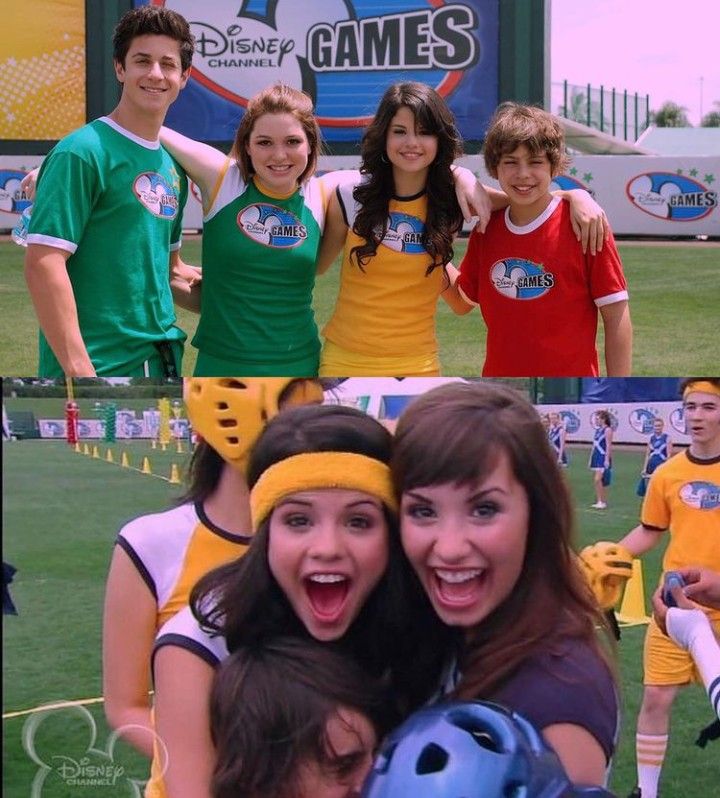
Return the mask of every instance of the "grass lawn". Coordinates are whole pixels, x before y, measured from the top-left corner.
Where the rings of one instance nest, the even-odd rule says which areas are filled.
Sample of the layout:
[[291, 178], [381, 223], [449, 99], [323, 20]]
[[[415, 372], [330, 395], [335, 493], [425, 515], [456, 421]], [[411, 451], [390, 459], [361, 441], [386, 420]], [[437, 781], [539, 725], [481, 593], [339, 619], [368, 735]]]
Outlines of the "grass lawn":
[[[634, 331], [634, 374], [649, 376], [678, 376], [716, 371], [714, 325], [702, 321], [717, 319], [718, 291], [718, 248], [695, 245], [623, 245], [619, 247], [629, 285]], [[37, 373], [37, 323], [25, 285], [22, 268], [23, 250], [10, 242], [0, 242], [0, 374], [7, 376], [30, 376]], [[485, 330], [478, 310], [459, 318], [440, 302], [437, 324], [443, 373], [447, 375], [479, 376], [484, 358]], [[314, 303], [319, 328], [330, 318], [337, 293], [339, 268], [335, 267], [317, 282]], [[197, 324], [197, 315], [179, 309], [178, 323], [191, 339]], [[185, 259], [192, 263], [200, 263], [200, 240], [189, 237], [183, 249]], [[195, 364], [196, 350], [187, 344], [182, 372], [191, 374]], [[464, 253], [467, 241], [461, 239], [456, 246], [456, 264]], [[602, 334], [600, 330], [597, 346], [602, 354]]]
[[[5, 717], [9, 713], [22, 712], [49, 702], [98, 698], [101, 694], [101, 607], [107, 569], [115, 535], [120, 525], [133, 516], [166, 507], [179, 493], [181, 487], [119, 466], [121, 451], [127, 451], [132, 465], [138, 466], [143, 456], [149, 457], [154, 475], [169, 475], [173, 462], [182, 469], [187, 456], [151, 449], [147, 441], [113, 445], [115, 466], [105, 461], [106, 444], [99, 444], [99, 460], [79, 454], [60, 441], [24, 441], [3, 443], [3, 558], [19, 569], [10, 590], [20, 614], [3, 618], [3, 795], [12, 798], [28, 798], [33, 781], [45, 776], [42, 798], [63, 798], [80, 794], [98, 796], [135, 796], [125, 777], [141, 780], [145, 777], [145, 762], [118, 742], [110, 758], [101, 752], [108, 746], [109, 731], [104, 722], [101, 704]], [[571, 461], [567, 474], [577, 507], [579, 546], [600, 539], [617, 539], [638, 521], [639, 499], [633, 494], [642, 459], [641, 449], [616, 452], [609, 510], [600, 512], [589, 509], [593, 498], [586, 446], [570, 449]], [[662, 784], [663, 798], [683, 798], [688, 795], [717, 795], [718, 773], [717, 742], [704, 751], [692, 745], [698, 729], [712, 719], [712, 711], [702, 688], [685, 689], [675, 705], [671, 740]], [[626, 627], [618, 650], [624, 709], [623, 735], [613, 774], [613, 788], [623, 797], [634, 784], [634, 723], [641, 692], [641, 657], [644, 626]], [[68, 757], [78, 761], [84, 757], [125, 768], [114, 787], [81, 788], [69, 784], [53, 757]], [[660, 552], [655, 551], [643, 558], [645, 595], [650, 596], [659, 574]], [[23, 733], [32, 738], [35, 748], [23, 749]], [[26, 409], [36, 409], [32, 399]]]

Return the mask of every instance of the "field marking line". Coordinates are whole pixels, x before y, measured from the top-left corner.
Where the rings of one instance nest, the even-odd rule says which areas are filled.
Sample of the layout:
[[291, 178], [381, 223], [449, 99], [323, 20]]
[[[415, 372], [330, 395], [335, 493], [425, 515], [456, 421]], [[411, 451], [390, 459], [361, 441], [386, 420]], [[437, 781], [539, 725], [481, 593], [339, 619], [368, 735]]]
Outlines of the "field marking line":
[[97, 698], [80, 699], [76, 700], [56, 702], [28, 709], [3, 713], [2, 718], [3, 720], [27, 715], [41, 711], [59, 709], [74, 706], [80, 706], [105, 702], [102, 696]]

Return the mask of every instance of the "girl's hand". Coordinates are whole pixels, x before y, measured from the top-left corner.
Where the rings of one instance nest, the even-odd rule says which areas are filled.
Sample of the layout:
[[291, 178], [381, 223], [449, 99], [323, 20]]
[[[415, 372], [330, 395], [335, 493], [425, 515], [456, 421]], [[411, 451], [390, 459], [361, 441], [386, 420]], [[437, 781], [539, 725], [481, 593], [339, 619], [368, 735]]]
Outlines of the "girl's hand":
[[592, 198], [588, 192], [582, 189], [574, 189], [560, 193], [570, 203], [571, 221], [577, 240], [581, 242], [583, 254], [587, 254], [588, 246], [591, 256], [601, 251], [605, 240], [610, 237], [610, 227], [606, 214], [600, 205]]
[[456, 195], [461, 211], [466, 222], [471, 222], [473, 218], [477, 216], [477, 223], [475, 227], [479, 232], [484, 232], [490, 217], [492, 209], [492, 203], [489, 195], [485, 187], [475, 176], [472, 171], [464, 167], [454, 166], [452, 170], [454, 175]]

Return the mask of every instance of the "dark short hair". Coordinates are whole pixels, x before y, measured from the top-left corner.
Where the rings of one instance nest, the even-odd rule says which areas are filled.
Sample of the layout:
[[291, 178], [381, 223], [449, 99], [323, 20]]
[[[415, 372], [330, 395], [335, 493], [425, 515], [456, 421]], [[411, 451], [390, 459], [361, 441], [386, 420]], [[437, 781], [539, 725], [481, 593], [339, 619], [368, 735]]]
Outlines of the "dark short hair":
[[378, 681], [369, 677], [356, 662], [324, 643], [284, 636], [239, 649], [221, 664], [214, 681], [210, 702], [211, 734], [217, 755], [212, 780], [212, 795], [216, 798], [234, 798], [239, 795], [257, 798], [289, 798], [295, 794], [293, 787], [304, 764], [314, 762], [322, 771], [340, 778], [352, 772], [359, 764], [356, 759], [339, 758], [327, 737], [327, 725], [340, 709], [355, 710], [369, 721], [379, 741], [399, 719], [389, 708], [392, 702]]
[[195, 41], [187, 21], [182, 15], [163, 6], [148, 5], [135, 8], [124, 14], [116, 26], [113, 37], [113, 60], [124, 67], [127, 54], [134, 38], [146, 35], [163, 35], [179, 42], [181, 66], [183, 73], [190, 68], [195, 47]]

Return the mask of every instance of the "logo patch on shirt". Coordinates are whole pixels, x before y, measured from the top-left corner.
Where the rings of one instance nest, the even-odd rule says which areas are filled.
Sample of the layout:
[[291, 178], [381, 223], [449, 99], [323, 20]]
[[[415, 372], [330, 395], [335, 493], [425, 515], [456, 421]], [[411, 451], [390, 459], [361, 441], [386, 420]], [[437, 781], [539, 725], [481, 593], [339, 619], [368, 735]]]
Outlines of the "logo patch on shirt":
[[382, 242], [383, 245], [396, 252], [411, 254], [424, 254], [426, 251], [422, 243], [422, 236], [425, 228], [424, 221], [414, 216], [399, 212], [390, 212], [387, 231]]
[[164, 219], [174, 219], [178, 212], [179, 201], [177, 192], [162, 175], [152, 172], [145, 172], [137, 176], [133, 185], [133, 191], [140, 202], [153, 214]]
[[287, 249], [297, 247], [307, 239], [307, 228], [293, 212], [268, 203], [256, 203], [246, 207], [237, 215], [237, 223], [240, 230], [251, 239], [265, 246], [274, 248]]
[[688, 506], [702, 510], [712, 510], [720, 508], [720, 486], [714, 484], [710, 482], [700, 481], [693, 481], [683, 485], [680, 490], [679, 494], [682, 501]]
[[527, 300], [539, 298], [548, 292], [554, 285], [555, 279], [553, 274], [545, 271], [543, 265], [519, 258], [508, 258], [496, 262], [492, 267], [490, 273], [491, 282], [497, 291], [504, 296], [514, 299]]

